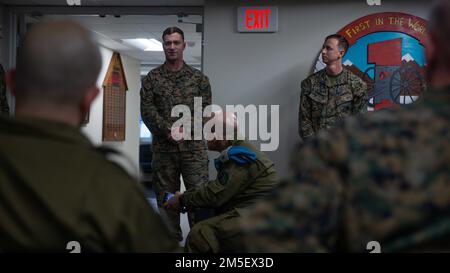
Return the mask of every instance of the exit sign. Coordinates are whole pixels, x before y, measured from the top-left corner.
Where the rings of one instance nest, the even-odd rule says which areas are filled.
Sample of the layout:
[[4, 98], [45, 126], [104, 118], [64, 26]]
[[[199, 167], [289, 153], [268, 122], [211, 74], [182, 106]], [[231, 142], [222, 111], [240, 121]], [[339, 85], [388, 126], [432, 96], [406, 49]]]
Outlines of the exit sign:
[[238, 32], [274, 32], [278, 31], [278, 8], [273, 6], [248, 6], [244, 7], [238, 7], [237, 20]]

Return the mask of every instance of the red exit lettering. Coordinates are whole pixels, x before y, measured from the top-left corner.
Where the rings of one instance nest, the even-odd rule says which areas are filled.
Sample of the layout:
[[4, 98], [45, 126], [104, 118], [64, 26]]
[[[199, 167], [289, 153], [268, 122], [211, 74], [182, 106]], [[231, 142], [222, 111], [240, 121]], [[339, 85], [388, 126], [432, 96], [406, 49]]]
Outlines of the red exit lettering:
[[272, 11], [269, 9], [247, 9], [246, 12], [246, 28], [249, 29], [261, 29], [265, 28], [268, 29], [269, 27], [269, 13]]

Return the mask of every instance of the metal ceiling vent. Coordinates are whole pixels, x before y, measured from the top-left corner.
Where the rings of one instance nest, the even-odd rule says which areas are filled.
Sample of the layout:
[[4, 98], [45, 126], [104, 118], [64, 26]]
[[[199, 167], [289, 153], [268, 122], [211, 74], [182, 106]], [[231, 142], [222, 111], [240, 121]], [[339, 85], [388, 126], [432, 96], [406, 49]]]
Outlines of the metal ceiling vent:
[[[177, 12], [178, 22], [178, 23], [185, 24], [192, 24], [196, 26], [196, 32], [198, 33], [202, 33], [203, 31], [203, 24], [201, 23], [199, 23], [184, 21], [183, 17], [184, 18], [190, 16], [186, 13], [180, 12], [178, 14]], [[187, 43], [189, 47], [193, 47], [195, 44], [195, 42], [187, 42]], [[189, 44], [190, 43], [192, 44]]]

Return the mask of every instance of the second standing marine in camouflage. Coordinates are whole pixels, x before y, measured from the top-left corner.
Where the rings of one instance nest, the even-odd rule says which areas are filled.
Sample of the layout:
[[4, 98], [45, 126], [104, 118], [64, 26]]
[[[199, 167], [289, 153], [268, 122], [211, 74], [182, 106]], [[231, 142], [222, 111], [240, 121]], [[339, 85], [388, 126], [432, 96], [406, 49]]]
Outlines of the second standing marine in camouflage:
[[[187, 105], [191, 110], [191, 116], [194, 116], [194, 97], [202, 98], [202, 110], [211, 103], [211, 88], [208, 78], [199, 71], [186, 64], [183, 60], [183, 52], [186, 46], [183, 31], [176, 27], [172, 27], [165, 30], [163, 34], [163, 46], [166, 57], [166, 63], [149, 72], [143, 82], [141, 92], [141, 114], [144, 122], [152, 134], [153, 159], [152, 163], [153, 171], [153, 183], [157, 196], [158, 203], [160, 207], [165, 192], [175, 192], [180, 190], [180, 173], [188, 190], [208, 180], [208, 158], [204, 140], [195, 140], [175, 141], [171, 135], [171, 127], [180, 117], [171, 117], [171, 109], [177, 105]], [[183, 240], [179, 223], [179, 213], [167, 212], [175, 230], [175, 235], [178, 240]], [[189, 219], [191, 227], [193, 223], [193, 215], [189, 214]]]
[[301, 83], [301, 93], [299, 115], [299, 131], [300, 137], [304, 140], [316, 134], [319, 130], [333, 127], [338, 121], [347, 116], [365, 113], [367, 109], [367, 86], [363, 81], [351, 72], [343, 68], [342, 63], [342, 59], [348, 48], [348, 43], [344, 37], [338, 34], [334, 34], [326, 37], [322, 50], [322, 58], [326, 68], [310, 76]]

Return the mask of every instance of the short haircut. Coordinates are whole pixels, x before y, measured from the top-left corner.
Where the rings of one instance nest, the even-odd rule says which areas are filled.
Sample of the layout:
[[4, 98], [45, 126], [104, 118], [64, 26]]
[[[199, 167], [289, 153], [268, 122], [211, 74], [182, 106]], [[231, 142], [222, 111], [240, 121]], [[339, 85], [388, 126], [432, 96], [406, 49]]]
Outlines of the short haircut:
[[331, 34], [326, 37], [325, 40], [326, 42], [329, 39], [333, 38], [338, 40], [338, 47], [346, 52], [347, 52], [349, 45], [349, 44], [346, 38], [343, 36], [339, 34]]
[[164, 42], [164, 36], [166, 35], [170, 35], [174, 33], [177, 33], [181, 35], [183, 42], [184, 40], [184, 33], [180, 28], [176, 27], [169, 27], [165, 29], [162, 35], [162, 39]]
[[96, 86], [97, 79], [101, 68], [102, 61], [98, 46], [88, 30], [74, 22], [66, 21], [43, 21], [33, 26], [26, 35], [22, 45], [18, 52], [16, 72], [16, 94], [17, 98], [33, 101], [42, 101], [67, 105], [75, 105], [80, 102], [89, 88]]

